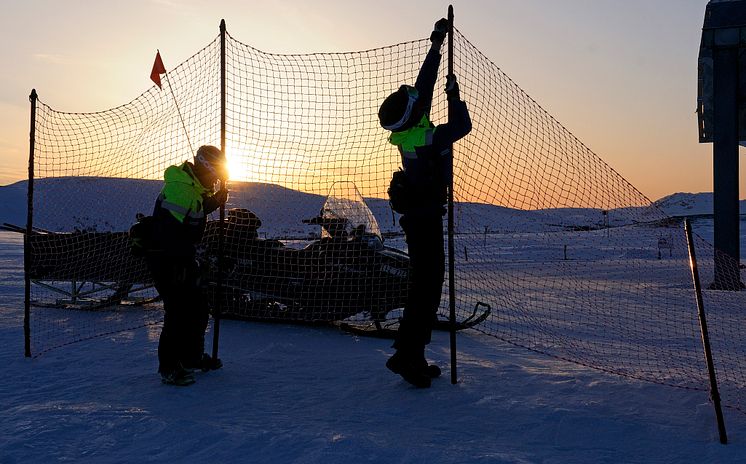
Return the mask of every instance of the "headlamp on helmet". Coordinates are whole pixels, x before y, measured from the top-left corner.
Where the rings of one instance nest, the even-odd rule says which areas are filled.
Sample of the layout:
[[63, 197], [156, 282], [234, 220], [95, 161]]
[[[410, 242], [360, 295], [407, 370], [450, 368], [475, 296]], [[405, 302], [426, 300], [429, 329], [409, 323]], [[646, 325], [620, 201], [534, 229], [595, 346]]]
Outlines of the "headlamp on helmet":
[[418, 90], [414, 87], [407, 85], [402, 85], [399, 89], [384, 100], [379, 110], [379, 120], [382, 127], [387, 130], [393, 131], [397, 131], [402, 129], [409, 125], [415, 115], [419, 94]]

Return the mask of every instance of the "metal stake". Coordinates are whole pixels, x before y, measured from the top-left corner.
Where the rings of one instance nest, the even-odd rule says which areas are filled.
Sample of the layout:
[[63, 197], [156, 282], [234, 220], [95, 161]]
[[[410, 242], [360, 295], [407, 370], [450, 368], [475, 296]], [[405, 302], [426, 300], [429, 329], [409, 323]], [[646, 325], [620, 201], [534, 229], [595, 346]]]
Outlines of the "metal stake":
[[727, 438], [716, 375], [710, 346], [700, 281], [690, 223], [687, 217], [684, 222], [690, 258], [690, 264], [696, 297], [701, 334], [710, 383], [711, 396], [716, 415], [720, 440], [721, 444], [727, 444]]

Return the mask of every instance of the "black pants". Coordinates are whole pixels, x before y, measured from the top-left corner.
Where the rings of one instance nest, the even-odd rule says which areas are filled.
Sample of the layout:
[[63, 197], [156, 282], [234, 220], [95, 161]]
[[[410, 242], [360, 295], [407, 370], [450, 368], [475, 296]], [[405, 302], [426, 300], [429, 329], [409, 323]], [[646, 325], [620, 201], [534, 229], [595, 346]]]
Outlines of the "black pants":
[[209, 315], [206, 300], [199, 286], [199, 268], [194, 260], [176, 260], [164, 257], [148, 257], [148, 263], [156, 288], [163, 300], [165, 315], [158, 348], [159, 372], [166, 373], [174, 370], [179, 363], [186, 365], [197, 365], [204, 351], [204, 337]]
[[409, 292], [403, 315], [394, 345], [397, 350], [418, 350], [430, 343], [432, 328], [439, 308], [445, 271], [445, 260], [442, 215], [433, 215], [413, 217], [409, 215], [402, 216], [400, 223], [405, 233], [410, 261], [409, 272]]

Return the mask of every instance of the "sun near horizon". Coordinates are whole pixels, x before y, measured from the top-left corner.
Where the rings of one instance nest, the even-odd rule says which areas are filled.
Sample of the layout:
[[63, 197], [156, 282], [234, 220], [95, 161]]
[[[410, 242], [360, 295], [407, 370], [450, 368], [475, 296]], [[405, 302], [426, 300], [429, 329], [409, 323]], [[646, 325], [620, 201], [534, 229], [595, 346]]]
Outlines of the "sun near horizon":
[[[29, 89], [37, 88], [41, 101], [63, 111], [90, 112], [120, 106], [149, 87], [147, 78], [156, 48], [161, 50], [167, 67], [173, 68], [218, 35], [219, 18], [225, 18], [231, 36], [258, 49], [283, 54], [364, 50], [425, 37], [434, 20], [443, 15], [449, 2], [454, 4], [457, 29], [578, 138], [645, 195], [654, 200], [676, 192], [706, 192], [712, 190], [712, 146], [697, 143], [695, 107], [696, 93], [696, 65], [705, 1], [632, 1], [622, 4], [507, 0], [503, 2], [469, 1], [366, 4], [333, 0], [317, 6], [298, 1], [252, 5], [249, 11], [244, 3], [234, 0], [207, 5], [197, 1], [136, 0], [125, 4], [98, 3], [84, 6], [43, 0], [6, 4], [0, 30], [4, 43], [15, 44], [2, 52], [3, 61], [14, 64], [14, 73], [5, 75], [0, 90], [0, 148], [4, 162], [0, 169], [0, 185], [28, 178]], [[267, 182], [271, 177], [267, 163], [230, 161], [234, 179]], [[742, 182], [740, 198], [746, 198], [746, 182]], [[30, 35], [27, 24], [36, 24]]]

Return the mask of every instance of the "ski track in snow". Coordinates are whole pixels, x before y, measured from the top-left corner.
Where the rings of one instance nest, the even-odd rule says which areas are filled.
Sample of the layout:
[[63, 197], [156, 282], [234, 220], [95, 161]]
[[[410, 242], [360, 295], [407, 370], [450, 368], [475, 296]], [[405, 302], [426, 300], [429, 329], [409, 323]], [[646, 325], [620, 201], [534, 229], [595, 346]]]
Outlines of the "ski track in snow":
[[746, 415], [725, 409], [730, 445], [719, 445], [713, 409], [705, 394], [622, 378], [520, 349], [471, 330], [458, 336], [459, 384], [449, 384], [448, 333], [436, 332], [428, 356], [446, 369], [430, 390], [416, 390], [385, 369], [384, 362], [393, 351], [388, 340], [356, 337], [330, 328], [222, 321], [220, 347], [225, 366], [221, 371], [198, 374], [198, 383], [186, 389], [162, 385], [156, 372], [158, 327], [145, 328], [70, 345], [29, 360], [23, 357], [23, 300], [22, 243], [19, 236], [3, 233], [0, 241], [0, 360], [6, 368], [0, 386], [0, 463], [57, 462], [117, 463], [121, 462], [398, 463], [746, 463]]

